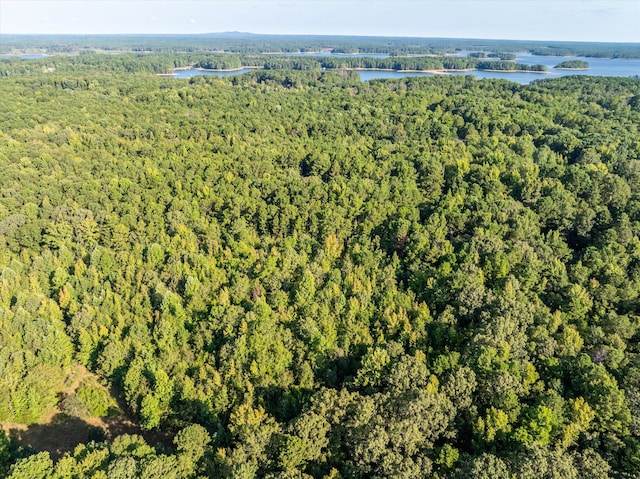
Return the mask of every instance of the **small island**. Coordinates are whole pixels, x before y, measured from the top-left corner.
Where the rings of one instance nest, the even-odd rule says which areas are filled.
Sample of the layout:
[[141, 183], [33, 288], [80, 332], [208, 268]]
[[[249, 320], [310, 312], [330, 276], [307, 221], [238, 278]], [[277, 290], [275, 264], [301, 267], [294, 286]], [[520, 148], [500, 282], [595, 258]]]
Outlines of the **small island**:
[[507, 61], [481, 61], [476, 66], [477, 70], [507, 72], [518, 72], [541, 73], [546, 73], [547, 69], [545, 65], [539, 64], [532, 65], [515, 63]]
[[555, 69], [566, 70], [589, 70], [589, 63], [585, 61], [577, 60], [571, 60], [569, 61], [564, 61], [560, 63], [554, 67]]
[[487, 53], [485, 52], [470, 52], [467, 56], [471, 58], [480, 59], [497, 59], [503, 61], [513, 61], [516, 59], [516, 55], [512, 53], [498, 52]]

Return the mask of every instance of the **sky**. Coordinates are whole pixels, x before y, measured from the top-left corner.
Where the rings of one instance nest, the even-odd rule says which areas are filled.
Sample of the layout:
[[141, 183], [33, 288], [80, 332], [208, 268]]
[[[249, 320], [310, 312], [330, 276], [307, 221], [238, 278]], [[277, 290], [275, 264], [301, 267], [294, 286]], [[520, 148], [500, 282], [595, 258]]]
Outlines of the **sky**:
[[0, 33], [59, 34], [154, 33], [203, 33], [237, 31], [256, 33], [397, 36], [575, 41], [640, 42], [640, 0], [333, 0], [119, 0], [0, 0]]

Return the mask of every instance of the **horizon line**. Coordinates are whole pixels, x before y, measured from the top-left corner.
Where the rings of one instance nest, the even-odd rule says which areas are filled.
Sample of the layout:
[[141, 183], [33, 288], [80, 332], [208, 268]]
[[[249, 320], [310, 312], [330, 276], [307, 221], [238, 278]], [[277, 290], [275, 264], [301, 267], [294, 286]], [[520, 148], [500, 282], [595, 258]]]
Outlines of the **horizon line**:
[[110, 33], [6, 33], [0, 32], [0, 37], [5, 36], [67, 36], [71, 37], [88, 36], [98, 37], [115, 36], [151, 36], [155, 37], [172, 36], [195, 37], [207, 35], [263, 36], [296, 37], [340, 37], [363, 38], [388, 38], [411, 39], [436, 40], [480, 40], [545, 43], [543, 42], [568, 43], [595, 44], [623, 44], [640, 45], [640, 42], [634, 41], [597, 41], [575, 40], [555, 40], [551, 39], [537, 40], [522, 38], [517, 39], [509, 38], [471, 37], [414, 36], [392, 35], [371, 35], [349, 34], [329, 34], [281, 33], [258, 33], [238, 31], [224, 31], [220, 32], [180, 33], [148, 33], [144, 32]]

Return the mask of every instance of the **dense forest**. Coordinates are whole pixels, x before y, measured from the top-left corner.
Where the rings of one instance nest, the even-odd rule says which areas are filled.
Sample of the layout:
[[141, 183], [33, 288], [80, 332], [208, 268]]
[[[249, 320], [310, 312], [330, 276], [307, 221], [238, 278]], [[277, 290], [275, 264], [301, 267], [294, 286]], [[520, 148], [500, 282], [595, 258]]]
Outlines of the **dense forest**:
[[[100, 69], [82, 57], [39, 60], [0, 79], [0, 407], [0, 473], [12, 478], [451, 478], [633, 478], [640, 466], [640, 79], [569, 77], [523, 84], [465, 76], [417, 78], [361, 83], [353, 73], [263, 70], [228, 78], [198, 76], [186, 81], [160, 77], [145, 67], [123, 76], [121, 66], [136, 63], [132, 56], [102, 56]], [[59, 455], [25, 446], [13, 432], [17, 425], [36, 429], [57, 409], [63, 420], [124, 414], [161, 440], [103, 430]], [[70, 372], [81, 366], [93, 375], [69, 393]], [[7, 59], [0, 68], [13, 70], [26, 63]], [[45, 61], [56, 61], [55, 70], [42, 69]]]

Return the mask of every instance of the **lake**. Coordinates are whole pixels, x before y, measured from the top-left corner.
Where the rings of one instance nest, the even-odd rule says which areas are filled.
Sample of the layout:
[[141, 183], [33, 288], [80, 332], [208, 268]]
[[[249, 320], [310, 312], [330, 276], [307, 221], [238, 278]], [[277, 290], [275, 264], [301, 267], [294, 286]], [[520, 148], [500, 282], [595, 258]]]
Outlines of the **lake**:
[[[479, 78], [505, 79], [522, 84], [527, 84], [534, 80], [556, 78], [561, 76], [576, 75], [607, 76], [628, 77], [640, 74], [640, 59], [612, 59], [569, 57], [539, 56], [526, 53], [518, 53], [515, 62], [529, 64], [544, 64], [548, 69], [548, 73], [506, 72], [472, 71], [446, 73], [446, 75], [473, 75]], [[362, 81], [367, 81], [375, 79], [396, 78], [411, 76], [434, 76], [429, 73], [377, 71], [358, 71]], [[189, 69], [176, 71], [175, 78], [189, 78], [196, 75], [210, 75], [225, 76], [241, 74], [252, 70], [246, 69], [234, 71], [206, 71]], [[563, 61], [576, 60], [586, 60], [590, 66], [590, 70], [555, 70], [553, 67]], [[289, 54], [289, 56], [349, 56], [340, 54], [327, 55], [325, 52], [315, 54]], [[383, 56], [381, 55], [369, 55], [359, 54], [359, 56]]]
[[22, 54], [18, 55], [4, 54], [0, 54], [0, 58], [10, 58], [15, 57], [25, 59], [39, 59], [48, 57], [48, 55], [44, 54]]
[[175, 70], [173, 75], [170, 75], [174, 78], [190, 78], [194, 76], [200, 75], [204, 75], [227, 76], [236, 75], [246, 73], [255, 70], [255, 69], [244, 68], [246, 69], [242, 69], [229, 71], [202, 70], [194, 69], [185, 69]]
[[310, 53], [279, 53], [275, 55], [288, 56], [311, 57], [328, 57], [366, 57], [381, 58], [385, 58], [389, 57], [389, 54], [365, 53], [351, 53], [353, 54], [345, 53], [321, 52], [314, 52]]

